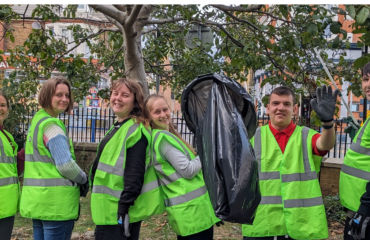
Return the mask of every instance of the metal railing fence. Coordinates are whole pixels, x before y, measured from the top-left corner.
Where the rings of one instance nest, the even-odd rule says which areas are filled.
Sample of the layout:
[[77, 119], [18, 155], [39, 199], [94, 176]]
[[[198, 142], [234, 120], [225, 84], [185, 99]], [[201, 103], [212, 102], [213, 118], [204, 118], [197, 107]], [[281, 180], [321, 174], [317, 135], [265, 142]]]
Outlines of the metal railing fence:
[[[70, 138], [75, 142], [93, 142], [97, 143], [101, 141], [114, 122], [116, 118], [111, 109], [101, 109], [77, 107], [79, 108], [74, 108], [72, 114], [62, 114], [58, 117], [64, 122]], [[327, 157], [339, 158], [343, 158], [352, 141], [348, 134], [343, 131], [348, 124], [343, 120], [335, 120], [336, 138], [336, 143], [333, 149], [328, 153]], [[189, 142], [192, 145], [194, 145], [194, 135], [187, 127], [184, 119], [179, 112], [172, 114], [173, 123], [185, 141]], [[320, 128], [312, 126], [311, 125], [308, 119], [294, 119], [293, 121], [298, 124], [310, 127], [320, 132]], [[26, 117], [26, 120], [21, 127], [22, 131], [26, 132], [34, 113], [34, 111]], [[258, 117], [258, 125], [261, 126], [267, 124], [269, 120], [268, 115]]]

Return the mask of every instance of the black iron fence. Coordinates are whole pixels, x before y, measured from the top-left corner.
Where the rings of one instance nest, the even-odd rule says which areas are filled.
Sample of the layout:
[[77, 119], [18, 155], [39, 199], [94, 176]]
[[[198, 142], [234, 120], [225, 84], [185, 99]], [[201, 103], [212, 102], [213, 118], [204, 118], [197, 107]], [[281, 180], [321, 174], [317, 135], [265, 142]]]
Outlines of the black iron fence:
[[[101, 141], [105, 134], [113, 124], [116, 118], [111, 109], [84, 108], [80, 107], [78, 108], [74, 108], [72, 114], [61, 114], [59, 117], [64, 123], [71, 139], [75, 142], [93, 142], [97, 143]], [[348, 134], [343, 131], [348, 124], [343, 120], [335, 120], [336, 138], [336, 143], [333, 149], [328, 153], [327, 157], [339, 158], [343, 158], [345, 153], [352, 141]], [[185, 121], [179, 113], [174, 113], [172, 116], [173, 122], [178, 131], [184, 139], [192, 145], [194, 144], [194, 135], [187, 127]], [[294, 122], [301, 125], [305, 125], [314, 129], [320, 132], [321, 130], [319, 127], [311, 126], [309, 121], [306, 119], [294, 119]], [[258, 118], [258, 125], [260, 126], [268, 123], [269, 119], [267, 115]], [[33, 114], [31, 114], [26, 118], [27, 120], [21, 128], [26, 132]]]

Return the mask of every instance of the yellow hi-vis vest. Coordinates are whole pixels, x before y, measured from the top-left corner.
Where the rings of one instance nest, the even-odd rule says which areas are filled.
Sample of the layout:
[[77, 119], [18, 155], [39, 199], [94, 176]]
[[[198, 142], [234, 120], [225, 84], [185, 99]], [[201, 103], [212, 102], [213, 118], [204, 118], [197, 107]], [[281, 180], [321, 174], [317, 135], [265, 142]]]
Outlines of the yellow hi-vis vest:
[[209, 228], [220, 220], [215, 216], [206, 187], [204, 182], [202, 173], [200, 172], [191, 179], [186, 179], [176, 172], [176, 171], [169, 162], [160, 155], [159, 146], [161, 141], [165, 139], [172, 145], [185, 154], [190, 159], [194, 159], [195, 156], [181, 140], [171, 133], [163, 130], [152, 130], [152, 148], [155, 168], [164, 195], [166, 208], [168, 215], [169, 224], [177, 235], [186, 236], [200, 232]]
[[[137, 222], [145, 219], [153, 215], [162, 213], [164, 209], [163, 199], [160, 193], [158, 182], [153, 167], [150, 162], [149, 150], [151, 137], [150, 134], [143, 125], [135, 123], [133, 118], [121, 125], [119, 129], [106, 144], [101, 154], [94, 178], [92, 189], [91, 202], [91, 211], [93, 220], [96, 225], [118, 225], [117, 220], [118, 204], [121, 193], [124, 188], [124, 172], [126, 161], [126, 157], [127, 149], [135, 145], [142, 137], [146, 137], [148, 141], [148, 146], [146, 150], [146, 171], [144, 177], [144, 183], [140, 194], [133, 204], [129, 209], [130, 222]], [[114, 126], [107, 133], [107, 134], [112, 130]]]
[[257, 209], [256, 216], [252, 225], [242, 225], [242, 230], [243, 236], [254, 237], [258, 237], [288, 235], [294, 239], [323, 239], [328, 237], [328, 229], [321, 191], [317, 175], [319, 163], [322, 157], [312, 155], [312, 137], [316, 132], [306, 127], [297, 126], [291, 136], [283, 154], [280, 148], [268, 125], [257, 129], [257, 131], [252, 142], [259, 165], [259, 181], [262, 199]]
[[[55, 123], [64, 130], [66, 136], [68, 136], [63, 122], [59, 119], [52, 117], [42, 108], [35, 115], [32, 120], [27, 136], [25, 151], [25, 163], [23, 187], [21, 195], [20, 206], [20, 212], [23, 217], [42, 220], [53, 220], [57, 221], [66, 220], [72, 220], [78, 218], [79, 204], [79, 200], [80, 194], [78, 185], [70, 180], [63, 177], [58, 171], [50, 153], [43, 141], [43, 130], [46, 125], [50, 123]], [[75, 160], [74, 150], [71, 141], [68, 142], [73, 160]]]
[[360, 199], [366, 190], [366, 185], [370, 180], [370, 123], [369, 125], [370, 117], [359, 130], [355, 136], [354, 140], [350, 147], [346, 153], [340, 174], [340, 181], [339, 185], [340, 197], [341, 204], [345, 207], [353, 211], [357, 211], [360, 205]]
[[[4, 131], [9, 138], [11, 143], [9, 141], [2, 131], [0, 131], [0, 149], [1, 153], [0, 160], [0, 219], [8, 217], [15, 215], [18, 209], [19, 194], [20, 192], [18, 179], [17, 168], [16, 156], [18, 147], [14, 140], [13, 136], [8, 132], [4, 130]], [[11, 145], [12, 144], [14, 147], [14, 151]]]

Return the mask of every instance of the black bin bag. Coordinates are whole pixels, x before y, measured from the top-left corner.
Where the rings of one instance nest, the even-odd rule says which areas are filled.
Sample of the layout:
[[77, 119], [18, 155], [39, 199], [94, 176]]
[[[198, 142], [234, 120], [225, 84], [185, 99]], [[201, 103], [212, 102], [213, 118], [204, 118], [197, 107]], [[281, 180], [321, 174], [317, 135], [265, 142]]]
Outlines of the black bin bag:
[[182, 94], [181, 103], [182, 110], [187, 126], [195, 135], [197, 152], [201, 159], [204, 178], [216, 216], [222, 220], [237, 223], [252, 224], [256, 210], [261, 198], [258, 182], [258, 166], [252, 146], [249, 140], [254, 134], [257, 126], [256, 115], [252, 98], [240, 84], [224, 76], [216, 74], [207, 74], [197, 78], [187, 85]]

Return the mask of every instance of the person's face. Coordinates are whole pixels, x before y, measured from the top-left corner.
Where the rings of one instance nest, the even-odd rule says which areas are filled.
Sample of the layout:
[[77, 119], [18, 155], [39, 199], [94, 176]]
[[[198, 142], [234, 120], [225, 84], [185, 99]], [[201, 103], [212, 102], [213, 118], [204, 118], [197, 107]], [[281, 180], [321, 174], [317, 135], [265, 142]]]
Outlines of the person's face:
[[124, 119], [128, 116], [133, 109], [134, 107], [134, 95], [130, 90], [125, 84], [120, 84], [113, 90], [110, 99], [110, 105], [113, 111], [116, 115], [117, 116], [119, 121]]
[[169, 106], [168, 105], [165, 100], [161, 98], [156, 98], [158, 99], [154, 99], [150, 107], [150, 119], [154, 128], [159, 129], [164, 129], [168, 130], [171, 119]]
[[369, 74], [363, 76], [362, 79], [362, 90], [365, 97], [369, 100], [370, 100], [370, 73], [367, 73]]
[[61, 113], [66, 111], [69, 106], [70, 100], [70, 93], [67, 85], [61, 83], [56, 86], [56, 89], [51, 101], [52, 111], [53, 111], [55, 115], [57, 115]]
[[2, 96], [0, 96], [0, 125], [3, 125], [4, 120], [8, 117], [9, 110], [7, 104], [6, 99]]
[[286, 128], [290, 123], [294, 114], [297, 113], [298, 107], [298, 106], [293, 104], [293, 97], [290, 95], [282, 95], [280, 96], [276, 94], [271, 94], [269, 103], [267, 106], [267, 112], [270, 117], [271, 123], [274, 128], [278, 130], [282, 130]]

